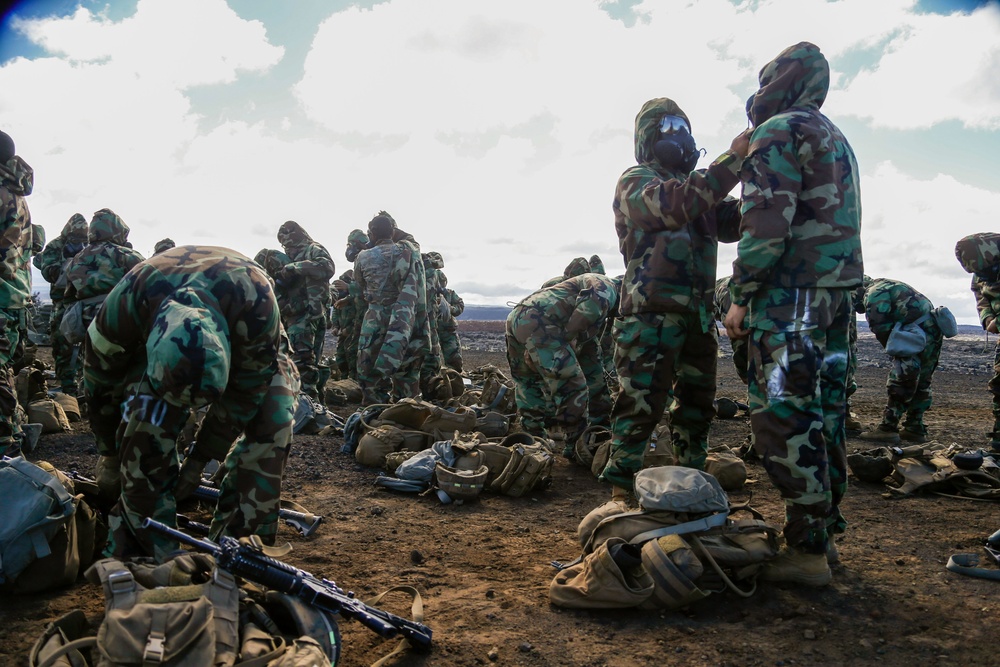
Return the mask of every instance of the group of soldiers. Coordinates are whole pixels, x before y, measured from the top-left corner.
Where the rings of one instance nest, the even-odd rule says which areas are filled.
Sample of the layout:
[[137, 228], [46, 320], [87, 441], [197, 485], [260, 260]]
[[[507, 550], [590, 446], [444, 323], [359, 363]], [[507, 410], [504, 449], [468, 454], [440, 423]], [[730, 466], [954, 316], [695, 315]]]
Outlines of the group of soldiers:
[[[869, 278], [863, 271], [859, 172], [853, 150], [841, 131], [820, 110], [830, 86], [829, 62], [815, 45], [804, 41], [785, 50], [760, 70], [758, 89], [746, 102], [750, 128], [736, 136], [728, 149], [705, 169], [695, 169], [699, 156], [688, 116], [671, 98], [649, 99], [635, 120], [635, 164], [618, 179], [612, 210], [626, 273], [612, 280], [579, 257], [563, 273], [517, 304], [506, 321], [507, 348], [522, 428], [561, 443], [566, 457], [585, 428], [610, 424], [610, 458], [598, 478], [613, 485], [612, 497], [629, 503], [633, 478], [641, 466], [655, 427], [665, 415], [676, 464], [704, 469], [715, 404], [719, 321], [732, 341], [737, 373], [747, 386], [753, 448], [785, 502], [782, 552], [762, 572], [764, 579], [810, 586], [826, 586], [839, 559], [834, 537], [847, 527], [839, 506], [847, 488], [846, 431], [851, 428], [863, 439], [887, 443], [927, 441], [925, 414], [931, 403], [931, 379], [940, 355], [943, 334], [938, 311], [925, 296], [899, 280]], [[892, 359], [882, 420], [866, 431], [849, 409], [857, 360], [857, 315], [861, 313]], [[984, 329], [996, 331], [1000, 262], [996, 250], [986, 265], [970, 269]], [[718, 242], [738, 242], [732, 275], [716, 281]], [[914, 351], [897, 352], [890, 339], [902, 326], [918, 329], [920, 344]], [[611, 387], [600, 358], [611, 349], [617, 386]], [[1000, 356], [991, 390], [1000, 401]], [[991, 432], [991, 445], [1000, 452], [999, 420]], [[740, 199], [727, 195], [739, 183]], [[602, 347], [602, 331], [614, 342]]]
[[[507, 351], [522, 429], [558, 443], [567, 457], [587, 427], [607, 427], [611, 440], [609, 459], [598, 479], [613, 486], [612, 497], [627, 503], [654, 428], [666, 414], [676, 463], [704, 469], [715, 404], [719, 320], [733, 343], [738, 372], [747, 385], [753, 446], [785, 502], [784, 549], [761, 576], [814, 587], [828, 584], [838, 557], [833, 538], [847, 527], [839, 505], [847, 489], [846, 432], [856, 359], [856, 314], [863, 313], [883, 346], [899, 323], [921, 327], [927, 342], [916, 354], [894, 356], [882, 421], [861, 436], [883, 442], [926, 440], [924, 419], [942, 339], [931, 302], [906, 284], [865, 276], [861, 256], [859, 175], [854, 153], [841, 131], [820, 110], [829, 88], [829, 64], [816, 46], [804, 41], [787, 49], [760, 70], [759, 88], [746, 102], [749, 129], [735, 136], [729, 149], [701, 170], [690, 118], [668, 97], [648, 100], [635, 118], [635, 162], [617, 181], [612, 211], [626, 273], [609, 278], [599, 257], [579, 258], [513, 308], [506, 322]], [[356, 379], [366, 405], [423, 397], [444, 368], [463, 370], [456, 320], [465, 304], [447, 285], [442, 255], [426, 251], [383, 210], [348, 236], [345, 256], [354, 266], [336, 278], [332, 255], [294, 220], [283, 223], [276, 234], [282, 250], [262, 249], [253, 260], [227, 248], [160, 242], [148, 261], [129, 245], [128, 227], [110, 208], [96, 212], [90, 222], [76, 213], [50, 244], [26, 209], [33, 176], [6, 134], [0, 137], [4, 337], [0, 338], [0, 448], [17, 448], [25, 437], [11, 375], [22, 354], [31, 255], [52, 289], [55, 371], [63, 392], [83, 391], [100, 455], [96, 473], [99, 488], [113, 501], [107, 554], [122, 558], [140, 554], [162, 559], [176, 546], [169, 538], [140, 530], [145, 516], [173, 525], [177, 500], [197, 484], [208, 461], [221, 461], [220, 493], [209, 537], [258, 535], [267, 543], [276, 535], [281, 482], [300, 394], [321, 403], [331, 370], [322, 360], [326, 331], [337, 334], [337, 375]], [[984, 328], [996, 332], [1000, 303], [1000, 256], [968, 265]], [[731, 277], [716, 281], [718, 242], [739, 242]], [[180, 430], [196, 413], [202, 419], [197, 438], [184, 452], [177, 449]], [[994, 393], [993, 447], [1000, 448], [1000, 347]], [[727, 195], [739, 183], [740, 199]]]

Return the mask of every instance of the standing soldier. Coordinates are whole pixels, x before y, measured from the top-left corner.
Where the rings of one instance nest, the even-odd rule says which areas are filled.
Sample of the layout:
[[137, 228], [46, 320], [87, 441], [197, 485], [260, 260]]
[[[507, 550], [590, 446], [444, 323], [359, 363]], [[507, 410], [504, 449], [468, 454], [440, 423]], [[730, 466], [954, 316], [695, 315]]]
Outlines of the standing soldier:
[[759, 89], [746, 105], [754, 127], [749, 154], [739, 172], [743, 185], [741, 235], [730, 288], [733, 303], [724, 321], [730, 338], [750, 337], [750, 418], [755, 450], [762, 456], [767, 473], [785, 501], [784, 548], [762, 571], [764, 579], [824, 587], [833, 578], [829, 565], [839, 559], [832, 538], [847, 527], [839, 506], [847, 488], [847, 461], [844, 425], [852, 291], [862, 283], [860, 175], [854, 153], [844, 134], [820, 110], [830, 87], [829, 62], [814, 44], [803, 42], [787, 48], [759, 72]]
[[[732, 360], [739, 378], [744, 385], [748, 385], [748, 341], [743, 337], [730, 340], [732, 351]], [[731, 276], [725, 276], [716, 281], [714, 305], [717, 320], [722, 323], [732, 303], [729, 291]]]
[[336, 362], [342, 377], [356, 379], [357, 375], [358, 331], [358, 323], [362, 314], [360, 309], [364, 304], [359, 287], [354, 277], [353, 268], [341, 275], [339, 279], [334, 281], [335, 299], [332, 313], [331, 328], [337, 337]]
[[107, 295], [132, 268], [144, 260], [143, 256], [132, 248], [128, 240], [129, 228], [119, 216], [105, 207], [95, 213], [89, 225], [88, 245], [71, 260], [66, 268], [67, 284], [65, 295], [67, 309], [80, 302], [82, 334], [90, 324]]
[[359, 338], [358, 381], [362, 389], [364, 404], [389, 402], [391, 392], [394, 398], [420, 397], [419, 373], [429, 342], [426, 314], [425, 287], [426, 281], [419, 247], [411, 236], [397, 229], [394, 218], [382, 211], [369, 222], [368, 235], [371, 247], [360, 251], [355, 262], [355, 276], [367, 305]]
[[531, 434], [553, 440], [567, 458], [572, 457], [576, 440], [591, 423], [591, 396], [601, 400], [607, 390], [601, 358], [599, 334], [607, 318], [614, 313], [619, 298], [612, 278], [595, 273], [586, 273], [534, 292], [513, 308], [506, 320], [507, 355], [515, 388], [515, 396], [522, 429]]
[[634, 147], [637, 164], [624, 171], [617, 183], [613, 205], [615, 227], [626, 268], [619, 309], [621, 317], [614, 322], [615, 360], [620, 386], [611, 415], [613, 437], [609, 460], [599, 479], [614, 484], [613, 498], [626, 495], [633, 487], [633, 476], [641, 469], [649, 438], [668, 406], [673, 453], [678, 465], [703, 469], [707, 460], [708, 435], [715, 411], [718, 334], [713, 307], [718, 240], [736, 241], [739, 218], [737, 201], [725, 195], [738, 183], [737, 171], [749, 140], [744, 132], [736, 137], [728, 150], [705, 169], [695, 169], [699, 154], [687, 116], [671, 98], [656, 98], [645, 102], [635, 119]]
[[30, 213], [25, 198], [31, 194], [33, 186], [33, 170], [16, 152], [12, 137], [0, 131], [0, 317], [2, 324], [0, 335], [0, 454], [21, 446], [24, 438], [14, 384], [12, 365], [24, 348], [20, 333], [27, 327], [27, 309], [30, 292], [30, 268], [28, 264], [32, 249], [32, 226]]
[[890, 355], [892, 362], [886, 383], [888, 399], [880, 424], [873, 430], [862, 432], [859, 437], [865, 440], [898, 444], [901, 439], [916, 443], [927, 442], [927, 429], [922, 416], [932, 404], [931, 380], [940, 358], [943, 336], [934, 317], [934, 307], [928, 298], [903, 282], [887, 279], [872, 279], [864, 275], [862, 302], [870, 330], [885, 349], [890, 335], [896, 325], [916, 324], [926, 333], [926, 345], [920, 352], [910, 355]]
[[56, 377], [60, 384], [62, 392], [74, 396], [78, 394], [77, 376], [80, 368], [79, 343], [70, 343], [60, 331], [60, 323], [65, 310], [65, 292], [67, 284], [66, 270], [71, 260], [84, 249], [87, 243], [89, 227], [87, 220], [81, 213], [75, 213], [66, 223], [58, 237], [48, 244], [38, 258], [38, 267], [43, 278], [50, 283], [50, 297], [53, 307], [50, 323], [50, 337]]
[[96, 475], [103, 492], [118, 498], [109, 516], [110, 536], [106, 554], [114, 557], [151, 556], [162, 562], [178, 545], [167, 537], [140, 528], [146, 516], [174, 527], [176, 519], [175, 491], [179, 485], [177, 440], [190, 410], [209, 405], [193, 452], [185, 460], [183, 469], [198, 472], [210, 458], [223, 461], [224, 474], [209, 537], [257, 535], [272, 543], [277, 530], [281, 477], [291, 438], [299, 379], [288, 352], [271, 283], [259, 265], [230, 249], [207, 246], [181, 246], [156, 255], [133, 270], [108, 296], [85, 342], [84, 385], [90, 400], [92, 425], [100, 457]]
[[443, 259], [439, 253], [422, 253], [422, 260], [425, 272], [425, 298], [429, 338], [430, 345], [421, 365], [420, 374], [420, 383], [422, 395], [426, 397], [430, 397], [429, 381], [440, 373], [442, 366], [442, 357], [440, 341], [438, 333], [440, 317], [440, 274], [439, 270], [443, 265]]
[[[978, 313], [983, 329], [994, 334], [1000, 332], [1000, 265], [1000, 233], [977, 233], [963, 238], [956, 245], [956, 255], [963, 268], [969, 273], [973, 274], [971, 289], [976, 299]], [[990, 446], [994, 452], [1000, 452], [1000, 337], [994, 353], [994, 375], [987, 385], [992, 397], [992, 410], [994, 421], [992, 429], [988, 434], [990, 438]]]
[[300, 291], [305, 297], [304, 311], [297, 319], [286, 324], [286, 328], [293, 352], [293, 358], [301, 376], [302, 390], [315, 400], [321, 400], [325, 378], [321, 377], [320, 367], [327, 326], [328, 310], [331, 302], [330, 283], [335, 271], [334, 263], [328, 251], [320, 244], [314, 241], [296, 221], [286, 221], [279, 229], [277, 237], [290, 261], [277, 273], [276, 280]]
[[461, 373], [463, 369], [463, 361], [457, 319], [464, 311], [464, 300], [453, 290], [447, 287], [447, 275], [439, 271], [440, 285], [440, 314], [438, 332], [442, 355], [444, 365]]

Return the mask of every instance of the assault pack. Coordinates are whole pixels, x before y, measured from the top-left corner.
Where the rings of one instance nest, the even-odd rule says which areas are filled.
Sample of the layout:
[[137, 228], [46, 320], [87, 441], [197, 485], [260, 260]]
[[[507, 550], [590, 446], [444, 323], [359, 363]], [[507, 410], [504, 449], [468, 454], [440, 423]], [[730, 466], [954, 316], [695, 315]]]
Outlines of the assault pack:
[[[678, 466], [662, 466], [645, 469], [636, 474], [634, 491], [640, 507], [631, 508], [621, 501], [612, 501], [592, 510], [579, 524], [578, 537], [584, 553], [570, 564], [552, 562], [559, 572], [550, 584], [549, 595], [553, 605], [575, 608], [610, 608], [679, 609], [710, 595], [729, 590], [742, 597], [749, 597], [756, 591], [756, 574], [765, 563], [777, 555], [779, 528], [765, 522], [748, 504], [732, 506], [718, 481], [706, 472]], [[734, 519], [735, 511], [748, 511], [751, 519]]]

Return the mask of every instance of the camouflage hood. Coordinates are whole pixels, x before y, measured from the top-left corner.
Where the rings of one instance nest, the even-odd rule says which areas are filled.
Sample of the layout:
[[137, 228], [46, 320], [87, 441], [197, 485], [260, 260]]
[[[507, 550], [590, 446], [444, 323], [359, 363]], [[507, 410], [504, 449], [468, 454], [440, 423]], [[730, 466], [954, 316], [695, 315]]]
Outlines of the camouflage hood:
[[86, 243], [89, 235], [89, 225], [85, 217], [79, 213], [75, 213], [66, 223], [60, 233], [60, 237], [67, 243]]
[[759, 89], [751, 99], [748, 109], [748, 114], [755, 127], [778, 114], [794, 108], [805, 109], [820, 109], [827, 95], [830, 82], [830, 68], [828, 62], [817, 46], [807, 42], [801, 42], [784, 50], [772, 61], [763, 67], [759, 74]]
[[216, 401], [223, 394], [228, 382], [231, 352], [227, 328], [204, 302], [194, 289], [182, 288], [161, 303], [146, 343], [148, 377], [154, 390], [172, 405], [197, 407]]
[[597, 254], [591, 256], [588, 262], [589, 266], [589, 272], [605, 275], [606, 271], [604, 264], [602, 260]]
[[269, 276], [274, 278], [280, 270], [291, 262], [290, 258], [284, 252], [274, 249], [263, 249], [258, 252], [254, 258], [255, 262], [265, 269]]
[[279, 229], [277, 235], [278, 242], [285, 248], [300, 248], [314, 242], [307, 232], [296, 221], [286, 221]]
[[958, 261], [966, 271], [990, 282], [997, 280], [1000, 269], [1000, 234], [984, 232], [970, 235], [959, 240], [956, 245], [955, 251]]
[[89, 226], [88, 243], [108, 242], [117, 245], [125, 245], [130, 231], [129, 227], [123, 222], [121, 218], [110, 209], [105, 208], [96, 212]]
[[22, 196], [26, 196], [30, 195], [33, 189], [33, 169], [25, 162], [20, 157], [15, 155], [6, 164], [0, 164], [0, 180], [14, 193]]
[[572, 278], [582, 274], [591, 272], [591, 268], [587, 259], [582, 257], [577, 257], [570, 262], [564, 270], [563, 275], [565, 279]]
[[653, 152], [653, 146], [660, 136], [659, 125], [663, 115], [675, 115], [685, 119], [691, 128], [690, 120], [675, 102], [668, 98], [655, 98], [645, 103], [635, 118], [635, 157], [638, 164], [649, 164], [655, 168], [658, 164]]

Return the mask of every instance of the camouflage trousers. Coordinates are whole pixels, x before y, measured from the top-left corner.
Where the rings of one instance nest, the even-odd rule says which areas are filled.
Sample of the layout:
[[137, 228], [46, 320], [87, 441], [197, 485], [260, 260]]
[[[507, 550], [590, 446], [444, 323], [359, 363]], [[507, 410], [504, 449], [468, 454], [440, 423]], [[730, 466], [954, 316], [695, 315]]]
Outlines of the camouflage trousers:
[[[151, 556], [162, 563], [178, 546], [175, 540], [141, 529], [142, 520], [148, 516], [171, 526], [176, 526], [176, 503], [174, 497], [180, 466], [177, 438], [187, 421], [189, 409], [172, 405], [153, 395], [145, 381], [132, 384], [116, 438], [122, 475], [122, 494], [108, 515], [109, 539], [104, 555], [114, 557]], [[232, 432], [244, 433], [231, 447], [220, 446], [227, 440], [210, 437], [200, 439], [206, 428], [213, 431], [211, 409], [196, 444], [197, 455], [205, 460], [219, 459], [225, 472], [220, 485], [220, 496], [212, 519], [210, 537], [216, 539], [222, 534], [240, 538], [257, 533], [265, 543], [272, 543], [277, 532], [281, 480], [292, 435], [292, 422], [299, 385], [294, 366], [288, 361], [275, 375], [259, 408], [242, 429], [238, 420], [225, 419]]]
[[357, 374], [357, 366], [358, 346], [357, 333], [352, 324], [348, 327], [342, 328], [337, 338], [336, 357], [336, 363], [341, 374], [341, 378], [356, 378]]
[[731, 339], [730, 342], [732, 349], [732, 360], [739, 378], [745, 385], [749, 385], [748, 365], [749, 367], [749, 342], [745, 339]]
[[678, 465], [704, 470], [707, 454], [709, 429], [715, 414], [716, 369], [718, 346], [718, 332], [715, 325], [703, 332], [700, 316], [695, 313], [642, 313], [615, 320], [616, 365], [620, 386], [611, 414], [612, 441], [609, 460], [600, 478], [622, 488], [632, 489], [634, 474], [641, 469], [651, 434], [668, 407], [673, 453]]
[[893, 357], [886, 383], [888, 399], [883, 415], [881, 426], [894, 430], [901, 425], [904, 430], [923, 435], [928, 432], [922, 417], [931, 406], [932, 402], [931, 381], [939, 360], [942, 346], [942, 336], [935, 324], [928, 332], [928, 342], [921, 354], [908, 357]]
[[994, 375], [988, 383], [989, 390], [993, 397], [992, 410], [995, 422], [994, 429], [994, 439], [1000, 442], [1000, 341], [999, 339], [994, 352]]
[[442, 361], [444, 365], [461, 373], [463, 369], [463, 361], [460, 340], [458, 333], [457, 328], [439, 328], [438, 335], [441, 348]]
[[840, 503], [847, 490], [847, 461], [845, 440], [846, 392], [845, 385], [849, 351], [848, 332], [849, 298], [845, 298], [835, 312], [831, 326], [797, 331], [774, 331], [752, 328], [750, 340], [750, 418], [755, 450], [762, 456], [766, 472], [786, 503], [784, 535], [789, 544], [813, 553], [825, 553], [829, 534], [843, 532], [847, 524], [840, 511]]
[[430, 344], [430, 348], [424, 357], [420, 369], [420, 385], [421, 391], [424, 396], [428, 396], [430, 392], [429, 383], [431, 379], [439, 374], [443, 364], [442, 359], [441, 348], [437, 328], [435, 322], [429, 322]]
[[581, 344], [578, 349], [564, 339], [561, 330], [554, 327], [537, 327], [537, 320], [519, 317], [516, 309], [506, 324], [507, 356], [515, 389], [515, 399], [523, 430], [536, 435], [556, 438], [568, 444], [574, 443], [591, 422], [591, 398], [598, 414], [602, 411], [601, 400], [605, 403], [603, 409], [606, 416], [608, 400], [598, 340], [592, 339]]
[[319, 364], [322, 357], [326, 330], [324, 317], [311, 317], [306, 315], [287, 323], [286, 330], [292, 351], [292, 356], [301, 378], [302, 390], [314, 399], [319, 399], [323, 394], [322, 380]]
[[420, 394], [419, 378], [423, 357], [418, 360], [411, 354], [410, 339], [415, 335], [412, 324], [413, 310], [394, 304], [388, 305], [371, 303], [365, 313], [358, 342], [358, 381], [363, 393], [364, 405], [388, 403], [391, 396], [419, 398]]
[[0, 309], [0, 454], [5, 453], [9, 447], [19, 442], [21, 431], [21, 419], [14, 381], [13, 364], [21, 354], [22, 343], [21, 338], [21, 331], [26, 320], [26, 312], [22, 309]]
[[50, 322], [50, 334], [51, 348], [55, 370], [56, 378], [63, 392], [72, 395], [77, 395], [79, 387], [78, 380], [81, 364], [82, 345], [69, 343], [61, 332], [60, 327], [62, 317], [67, 308], [61, 303], [54, 306]]

